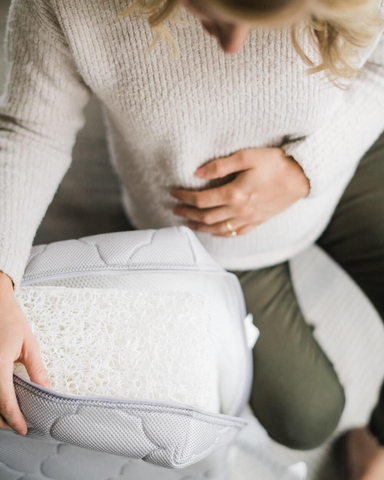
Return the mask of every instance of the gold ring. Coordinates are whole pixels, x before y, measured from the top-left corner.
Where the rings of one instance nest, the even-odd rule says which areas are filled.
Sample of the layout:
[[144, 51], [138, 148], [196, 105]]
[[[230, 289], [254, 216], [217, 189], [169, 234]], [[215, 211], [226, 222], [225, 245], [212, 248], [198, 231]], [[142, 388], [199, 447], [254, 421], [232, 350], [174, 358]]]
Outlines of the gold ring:
[[225, 221], [226, 226], [229, 231], [230, 231], [232, 236], [236, 236], [237, 235], [237, 231], [234, 229], [233, 228], [233, 227], [229, 221], [228, 219], [227, 221]]

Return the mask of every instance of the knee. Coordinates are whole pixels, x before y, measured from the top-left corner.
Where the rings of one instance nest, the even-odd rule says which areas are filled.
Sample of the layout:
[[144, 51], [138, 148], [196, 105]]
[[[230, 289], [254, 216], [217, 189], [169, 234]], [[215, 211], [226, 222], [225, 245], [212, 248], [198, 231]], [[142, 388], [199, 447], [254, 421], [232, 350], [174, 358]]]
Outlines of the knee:
[[252, 401], [251, 406], [256, 416], [268, 433], [270, 437], [279, 443], [289, 448], [299, 450], [311, 450], [323, 444], [334, 432], [340, 420], [345, 404], [345, 395], [342, 387], [339, 383], [334, 385], [332, 389], [321, 393], [315, 392], [311, 395], [305, 395], [300, 398], [300, 391], [293, 398], [280, 398], [262, 402], [263, 403]]

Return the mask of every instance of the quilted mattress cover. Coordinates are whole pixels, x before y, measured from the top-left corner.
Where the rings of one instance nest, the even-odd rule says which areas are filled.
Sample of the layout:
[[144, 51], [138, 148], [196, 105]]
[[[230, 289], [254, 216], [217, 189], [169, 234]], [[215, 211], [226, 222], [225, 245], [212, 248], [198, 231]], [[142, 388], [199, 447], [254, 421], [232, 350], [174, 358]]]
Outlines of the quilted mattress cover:
[[[32, 247], [21, 287], [31, 285], [53, 285], [106, 288], [110, 287], [154, 291], [191, 291], [208, 293], [213, 300], [213, 313], [222, 324], [222, 335], [218, 340], [221, 413], [215, 414], [186, 405], [128, 399], [124, 400], [107, 397], [85, 397], [60, 394], [46, 389], [14, 372], [14, 382], [17, 398], [28, 425], [28, 434], [24, 438], [11, 431], [0, 431], [0, 478], [37, 480], [42, 472], [42, 478], [102, 478], [109, 479], [120, 478], [131, 470], [134, 478], [225, 478], [225, 467], [228, 448], [235, 436], [248, 424], [240, 415], [249, 398], [252, 374], [252, 356], [245, 329], [246, 310], [241, 288], [236, 276], [227, 272], [210, 257], [191, 230], [186, 227], [171, 227], [157, 230], [131, 231], [97, 235]], [[84, 465], [94, 458], [96, 466], [101, 455], [106, 459], [104, 465], [112, 465], [104, 477], [104, 467], [89, 475]], [[72, 456], [71, 462], [59, 468], [60, 454]], [[25, 460], [33, 450], [33, 462]]]

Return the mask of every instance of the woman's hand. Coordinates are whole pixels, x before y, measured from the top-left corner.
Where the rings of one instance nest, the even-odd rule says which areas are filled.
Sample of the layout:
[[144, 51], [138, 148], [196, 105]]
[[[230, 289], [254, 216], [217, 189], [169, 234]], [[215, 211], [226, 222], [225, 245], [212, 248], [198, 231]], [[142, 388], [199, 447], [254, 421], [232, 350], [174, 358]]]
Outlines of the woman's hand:
[[206, 179], [216, 179], [238, 172], [234, 180], [220, 187], [199, 191], [180, 189], [172, 189], [170, 194], [185, 203], [177, 206], [172, 212], [193, 221], [187, 225], [192, 229], [210, 233], [217, 236], [230, 236], [231, 234], [224, 221], [229, 220], [233, 228], [239, 235], [244, 234], [281, 212], [285, 210], [298, 200], [308, 195], [309, 191], [309, 181], [298, 163], [291, 157], [286, 156], [284, 151], [279, 148], [253, 148], [239, 151], [232, 155], [211, 161], [196, 171], [196, 175]]
[[18, 362], [24, 364], [32, 381], [47, 388], [52, 388], [40, 356], [40, 351], [38, 343], [32, 332], [24, 314], [16, 301], [11, 279], [4, 273], [0, 271], [0, 429], [12, 429], [23, 435], [27, 433], [27, 425], [18, 405], [13, 382], [13, 363]]

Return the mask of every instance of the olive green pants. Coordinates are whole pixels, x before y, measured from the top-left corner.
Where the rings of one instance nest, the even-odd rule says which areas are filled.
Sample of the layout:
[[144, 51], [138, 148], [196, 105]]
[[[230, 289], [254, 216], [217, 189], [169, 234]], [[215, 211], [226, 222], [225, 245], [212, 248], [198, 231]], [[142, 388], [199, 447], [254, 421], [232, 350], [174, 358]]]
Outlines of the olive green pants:
[[[292, 282], [289, 261], [269, 267], [255, 270], [234, 271], [242, 285], [248, 312], [253, 314], [254, 321], [261, 334], [253, 352], [254, 362], [254, 379], [250, 401], [253, 412], [272, 438], [278, 442], [294, 449], [312, 449], [323, 443], [336, 428], [345, 405], [345, 395], [332, 364], [313, 336], [313, 327], [306, 323], [297, 300]], [[326, 229], [315, 243], [322, 248], [349, 274], [366, 295], [384, 321], [384, 132], [360, 161], [355, 174], [348, 185]], [[380, 442], [384, 445], [384, 388], [382, 388], [379, 402], [371, 417], [370, 428]]]

